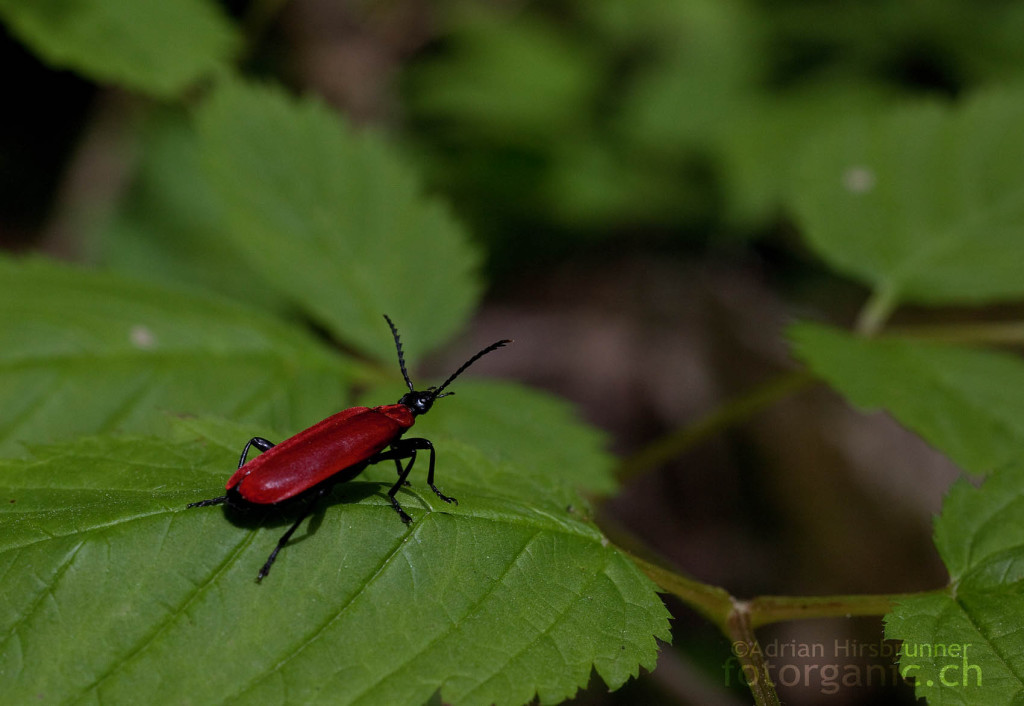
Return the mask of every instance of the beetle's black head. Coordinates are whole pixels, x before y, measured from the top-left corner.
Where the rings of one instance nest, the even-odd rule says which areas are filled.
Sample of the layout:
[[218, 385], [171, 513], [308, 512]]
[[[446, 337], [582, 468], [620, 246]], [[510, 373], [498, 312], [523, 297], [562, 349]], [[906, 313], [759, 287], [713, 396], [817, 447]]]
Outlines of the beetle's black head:
[[406, 406], [417, 416], [428, 412], [436, 399], [454, 394], [455, 393], [442, 391], [457, 377], [481, 357], [513, 341], [507, 339], [498, 341], [480, 351], [468, 360], [439, 387], [431, 387], [423, 391], [416, 391], [408, 375], [404, 360], [404, 355], [398, 332], [390, 318], [384, 315], [393, 335], [395, 342], [401, 371], [409, 390], [398, 402]]
[[417, 416], [428, 412], [437, 398], [447, 396], [454, 393], [436, 394], [436, 388], [432, 387], [424, 391], [417, 391], [413, 390], [406, 394], [399, 400], [399, 404], [403, 404], [411, 410], [413, 414]]

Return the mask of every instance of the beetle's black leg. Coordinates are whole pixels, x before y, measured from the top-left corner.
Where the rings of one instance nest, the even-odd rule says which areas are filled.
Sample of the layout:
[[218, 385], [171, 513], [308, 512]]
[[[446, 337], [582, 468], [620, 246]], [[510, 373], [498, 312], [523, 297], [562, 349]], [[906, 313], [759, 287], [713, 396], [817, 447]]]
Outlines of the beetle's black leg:
[[[275, 444], [261, 437], [253, 437], [248, 441], [243, 450], [239, 461], [238, 468], [242, 467], [246, 461], [249, 450], [252, 446], [256, 446], [261, 452], [265, 452], [274, 446]], [[221, 504], [227, 502], [227, 495], [187, 504], [187, 508], [200, 507]]]
[[261, 582], [264, 577], [269, 574], [271, 567], [280, 551], [287, 543], [292, 535], [303, 521], [313, 512], [319, 499], [323, 497], [329, 490], [324, 488], [316, 493], [306, 504], [299, 516], [289, 529], [282, 536], [259, 572], [256, 581]]
[[[428, 473], [427, 480], [429, 486], [438, 497], [448, 503], [459, 504], [455, 498], [447, 496], [438, 489], [434, 483], [435, 457], [435, 452], [433, 444], [427, 439], [423, 438], [400, 439], [393, 448], [399, 447], [413, 459], [415, 459], [416, 450], [424, 450], [429, 451]], [[408, 474], [409, 467], [406, 471]], [[412, 464], [410, 461], [410, 468]]]
[[245, 464], [250, 447], [255, 445], [261, 452], [265, 452], [276, 445], [275, 444], [262, 437], [252, 437], [247, 443], [242, 451], [238, 465], [239, 469]]
[[186, 506], [187, 508], [200, 507], [221, 504], [227, 501], [227, 495], [191, 503]]
[[388, 492], [389, 499], [393, 507], [405, 524], [409, 524], [413, 519], [402, 509], [395, 496], [399, 489], [404, 485], [408, 485], [407, 478], [411, 471], [415, 460], [415, 450], [408, 454], [409, 462], [403, 470], [401, 466], [400, 458], [405, 455], [405, 451], [394, 446], [387, 454], [396, 454], [394, 458], [399, 470], [399, 477], [396, 483], [392, 486]]
[[[401, 462], [401, 456], [395, 456], [394, 459], [396, 467], [397, 474], [401, 477], [403, 474], [403, 468]], [[410, 481], [406, 480], [403, 483], [403, 485], [408, 486], [410, 485]], [[395, 450], [393, 446], [391, 450]], [[413, 458], [414, 461], [414, 455]]]
[[[403, 521], [407, 524], [411, 522], [411, 518], [401, 507], [396, 498], [397, 491], [404, 485], [409, 485], [407, 479], [414, 465], [418, 449], [430, 451], [430, 457], [428, 471], [428, 484], [436, 495], [447, 503], [459, 504], [457, 500], [442, 493], [433, 482], [435, 461], [435, 452], [432, 443], [424, 438], [401, 439], [392, 444], [389, 450], [381, 452], [372, 458], [368, 463], [376, 463], [390, 459], [395, 461], [399, 477], [395, 484], [388, 490], [388, 496], [392, 505]], [[409, 458], [408, 464], [402, 469], [401, 459]]]
[[445, 495], [438, 489], [434, 483], [435, 457], [435, 450], [431, 442], [426, 439], [413, 439], [412, 441], [417, 441], [424, 445], [419, 448], [426, 448], [430, 453], [428, 465], [428, 472], [427, 481], [430, 488], [434, 491], [437, 496], [446, 502], [458, 505], [457, 499]]
[[[398, 474], [398, 479], [389, 490], [387, 494], [392, 506], [405, 524], [409, 524], [413, 519], [402, 509], [396, 498], [397, 491], [404, 485], [409, 485], [407, 479], [415, 462], [415, 449], [409, 449], [404, 446], [404, 441], [400, 441], [391, 445], [388, 450], [380, 452], [367, 462], [373, 464], [389, 459], [394, 460]], [[408, 458], [408, 463], [403, 469], [401, 461]]]

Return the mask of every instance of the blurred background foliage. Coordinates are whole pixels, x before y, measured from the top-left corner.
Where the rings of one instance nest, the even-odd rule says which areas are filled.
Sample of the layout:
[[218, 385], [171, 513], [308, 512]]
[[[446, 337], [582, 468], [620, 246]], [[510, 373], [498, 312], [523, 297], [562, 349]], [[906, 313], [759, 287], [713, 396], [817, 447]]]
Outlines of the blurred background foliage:
[[[827, 269], [802, 243], [792, 185], [802, 152], [814, 136], [853, 114], [882, 115], [922, 101], [950, 105], [980, 89], [1024, 80], [1024, 5], [1006, 0], [861, 1], [751, 0], [594, 0], [510, 1], [230, 0], [219, 6], [241, 29], [238, 45], [225, 38], [242, 71], [321, 96], [357, 125], [370, 127], [417, 165], [430, 191], [442, 196], [486, 253], [487, 295], [465, 347], [507, 336], [517, 338], [516, 353], [494, 360], [502, 374], [559, 392], [577, 404], [583, 416], [611, 433], [613, 449], [626, 456], [792, 367], [779, 332], [797, 312], [848, 324], [868, 291]], [[804, 391], [629, 484], [603, 507], [604, 527], [636, 538], [689, 573], [738, 594], [890, 592], [933, 588], [946, 578], [930, 544], [930, 520], [956, 468], [885, 416], [855, 414], [830, 392]], [[171, 83], [142, 96], [127, 77], [112, 75], [95, 82], [66, 69], [59, 51], [27, 50], [24, 26], [1, 25], [0, 58], [7, 69], [0, 134], [0, 246], [98, 263], [158, 278], [184, 278], [278, 311], [286, 305], [258, 286], [212, 235], [222, 227], [182, 132], [181, 110], [200, 94]], [[579, 698], [589, 703], [744, 703], [748, 697], [737, 683], [722, 688], [728, 645], [697, 617], [676, 605], [675, 642], [654, 674], [610, 696], [595, 691]], [[780, 626], [764, 640], [879, 639], [878, 621]], [[909, 690], [844, 689], [834, 703], [912, 703]], [[820, 692], [797, 687], [781, 690], [787, 703], [818, 703]], [[939, 320], [948, 311], [905, 309], [896, 321]], [[458, 352], [426, 361], [432, 370], [449, 370]], [[14, 16], [18, 2], [1, 0], [0, 18]]]

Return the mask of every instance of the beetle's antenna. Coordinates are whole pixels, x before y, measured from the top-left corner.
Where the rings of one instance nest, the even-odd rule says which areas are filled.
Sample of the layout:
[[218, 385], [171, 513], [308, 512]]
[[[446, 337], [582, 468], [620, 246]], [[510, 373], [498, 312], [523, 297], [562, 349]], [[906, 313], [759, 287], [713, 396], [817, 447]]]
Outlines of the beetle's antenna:
[[489, 353], [508, 344], [514, 342], [510, 339], [505, 339], [493, 343], [477, 353], [466, 362], [441, 385], [434, 391], [434, 399], [455, 393], [440, 394], [451, 382], [480, 358]]
[[388, 315], [384, 314], [384, 317], [390, 327], [396, 346], [400, 368], [406, 383], [410, 391], [414, 391], [414, 386], [408, 375], [404, 359], [403, 349], [397, 329]]

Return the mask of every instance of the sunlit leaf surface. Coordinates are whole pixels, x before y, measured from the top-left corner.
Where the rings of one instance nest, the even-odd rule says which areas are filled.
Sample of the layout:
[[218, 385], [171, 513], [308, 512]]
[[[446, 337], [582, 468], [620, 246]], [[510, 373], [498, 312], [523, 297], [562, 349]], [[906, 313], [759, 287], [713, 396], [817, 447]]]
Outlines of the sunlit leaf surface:
[[[442, 487], [460, 500], [458, 507], [440, 502], [417, 475], [398, 497], [415, 521], [406, 528], [382, 495], [394, 476], [393, 467], [338, 487], [324, 508], [298, 532], [261, 585], [254, 582], [256, 572], [294, 515], [249, 518], [214, 507], [184, 509], [188, 502], [220, 493], [237, 449], [218, 441], [230, 428], [191, 420], [166, 438], [92, 438], [65, 445], [36, 448], [32, 459], [0, 462], [0, 570], [6, 593], [0, 612], [0, 665], [6, 700], [17, 702], [344, 704], [421, 703], [440, 688], [443, 701], [455, 704], [521, 704], [538, 694], [543, 702], [562, 701], [588, 682], [592, 668], [613, 688], [655, 661], [656, 637], [667, 639], [667, 613], [650, 582], [591, 525], [563, 506], [561, 491], [526, 502], [497, 492], [480, 492], [458, 454], [447, 454]], [[514, 472], [494, 466], [496, 476]]]

